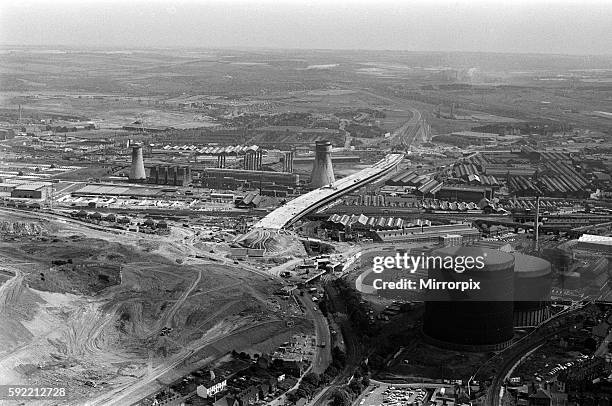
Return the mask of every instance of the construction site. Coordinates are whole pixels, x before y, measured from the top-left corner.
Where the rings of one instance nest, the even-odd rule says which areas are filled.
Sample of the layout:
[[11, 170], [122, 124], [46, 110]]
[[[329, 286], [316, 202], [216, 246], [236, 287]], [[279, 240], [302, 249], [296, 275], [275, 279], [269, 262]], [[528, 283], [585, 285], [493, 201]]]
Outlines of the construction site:
[[241, 266], [194, 258], [199, 248], [183, 244], [186, 230], [176, 229], [167, 236], [140, 238], [88, 226], [78, 221], [46, 215], [39, 216], [3, 208], [0, 212], [1, 235], [0, 341], [4, 344], [0, 356], [0, 384], [25, 383], [46, 386], [61, 382], [67, 386], [68, 404], [103, 404], [121, 394], [127, 396], [138, 388], [152, 392], [168, 372], [202, 361], [213, 360], [227, 351], [266, 348], [280, 344], [291, 331], [309, 330], [309, 322], [300, 317], [301, 312], [293, 302], [280, 301], [271, 294], [279, 286], [266, 275]]

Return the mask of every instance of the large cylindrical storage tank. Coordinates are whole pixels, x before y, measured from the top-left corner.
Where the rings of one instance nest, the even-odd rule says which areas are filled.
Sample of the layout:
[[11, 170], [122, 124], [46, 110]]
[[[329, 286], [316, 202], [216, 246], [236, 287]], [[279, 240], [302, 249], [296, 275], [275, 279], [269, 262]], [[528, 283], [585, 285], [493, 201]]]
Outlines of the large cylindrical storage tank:
[[332, 163], [331, 154], [332, 146], [330, 141], [316, 141], [315, 150], [315, 159], [311, 176], [311, 187], [317, 188], [328, 185], [334, 182], [335, 180]]
[[537, 257], [515, 253], [514, 278], [514, 302], [514, 327], [536, 326], [548, 317], [548, 304], [550, 300], [552, 285], [552, 275], [551, 264], [547, 261]]
[[568, 290], [577, 290], [582, 288], [581, 274], [573, 271], [567, 272], [561, 272], [560, 277], [561, 284], [563, 289]]
[[465, 291], [449, 289], [427, 291], [425, 316], [423, 329], [426, 339], [433, 344], [445, 348], [464, 351], [489, 351], [505, 348], [510, 342], [513, 336], [513, 289], [514, 257], [507, 253], [491, 249], [476, 247], [451, 246], [433, 251], [430, 256], [446, 259], [450, 258], [458, 264], [461, 258], [481, 259], [483, 266], [465, 270], [461, 273], [438, 265], [428, 267], [428, 279], [440, 282], [465, 282], [471, 280], [480, 282], [480, 289]]

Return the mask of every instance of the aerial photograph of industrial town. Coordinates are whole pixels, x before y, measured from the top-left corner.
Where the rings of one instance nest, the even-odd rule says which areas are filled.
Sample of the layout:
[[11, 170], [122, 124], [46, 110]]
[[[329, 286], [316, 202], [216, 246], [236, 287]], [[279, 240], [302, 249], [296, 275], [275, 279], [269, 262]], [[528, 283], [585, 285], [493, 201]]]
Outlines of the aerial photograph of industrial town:
[[607, 1], [401, 0], [142, 0], [123, 2], [116, 0], [10, 0], [0, 5], [0, 405], [196, 406], [612, 406], [612, 3]]

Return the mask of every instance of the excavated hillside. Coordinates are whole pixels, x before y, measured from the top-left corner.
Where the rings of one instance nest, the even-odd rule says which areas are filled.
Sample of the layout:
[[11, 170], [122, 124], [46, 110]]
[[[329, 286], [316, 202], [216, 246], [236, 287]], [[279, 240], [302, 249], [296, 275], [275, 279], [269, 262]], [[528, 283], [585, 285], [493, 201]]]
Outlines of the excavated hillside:
[[[184, 235], [142, 238], [90, 229], [73, 221], [37, 220], [31, 217], [21, 218], [13, 212], [3, 217], [0, 209], [3, 237], [0, 241], [0, 343], [0, 384], [23, 383], [50, 385], [61, 382], [69, 386], [72, 404], [82, 404], [84, 399], [139, 382], [138, 378], [176, 364], [177, 359], [192, 357], [196, 349], [204, 357], [216, 355], [219, 347], [208, 346], [232, 332], [237, 332], [228, 343], [238, 349], [249, 347], [250, 327], [256, 327], [262, 338], [283, 334], [287, 329], [284, 318], [298, 312], [275, 299], [272, 293], [279, 286], [261, 275], [237, 266], [202, 259], [176, 260], [190, 257], [197, 249], [183, 245]], [[214, 352], [207, 355], [208, 348]]]

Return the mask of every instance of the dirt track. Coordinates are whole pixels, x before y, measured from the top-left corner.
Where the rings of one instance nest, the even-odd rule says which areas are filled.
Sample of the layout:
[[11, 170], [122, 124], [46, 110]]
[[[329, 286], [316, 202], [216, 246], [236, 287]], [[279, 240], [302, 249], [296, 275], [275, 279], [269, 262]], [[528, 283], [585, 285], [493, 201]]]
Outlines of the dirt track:
[[[4, 264], [14, 263], [23, 264], [0, 287], [0, 330], [22, 331], [21, 340], [10, 345], [8, 353], [0, 354], [0, 384], [29, 382], [49, 385], [58, 382], [67, 382], [71, 393], [69, 403], [81, 405], [92, 396], [98, 396], [94, 404], [102, 404], [121, 392], [121, 399], [134, 399], [155, 389], [157, 378], [189, 364], [194, 355], [204, 350], [216, 353], [230, 343], [238, 350], [250, 348], [255, 337], [263, 341], [288, 331], [284, 318], [290, 314], [270, 303], [271, 293], [275, 288], [270, 275], [252, 266], [235, 266], [228, 260], [191, 259], [182, 265], [176, 263], [176, 259], [202, 252], [192, 245], [183, 244], [187, 231], [181, 230], [166, 237], [152, 236], [134, 238], [133, 234], [114, 233], [50, 215], [35, 216], [30, 213], [7, 212], [0, 209], [0, 218], [17, 218], [21, 221], [43, 224], [50, 232], [45, 236], [18, 236], [10, 241], [0, 242], [0, 252]], [[121, 265], [121, 282], [92, 295], [82, 292], [82, 284], [71, 285], [68, 278], [60, 285], [49, 284], [50, 278], [63, 273], [49, 270], [50, 260], [68, 257], [94, 262], [115, 261]], [[174, 327], [168, 336], [159, 335], [162, 327]], [[85, 385], [86, 380], [98, 383], [95, 389]], [[60, 291], [44, 291], [52, 286]], [[39, 280], [41, 271], [47, 280]], [[71, 271], [71, 278], [80, 273]], [[28, 287], [36, 283], [37, 290]]]

